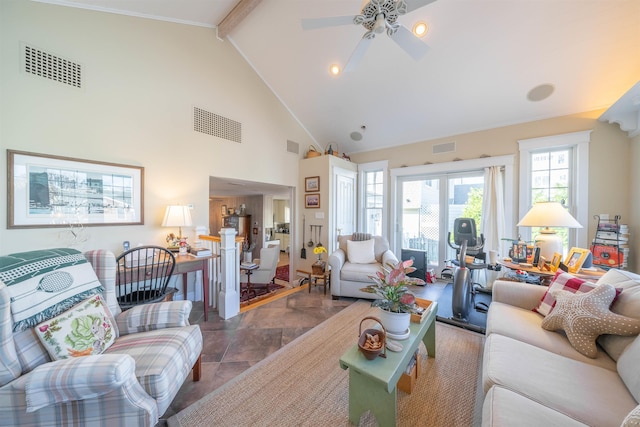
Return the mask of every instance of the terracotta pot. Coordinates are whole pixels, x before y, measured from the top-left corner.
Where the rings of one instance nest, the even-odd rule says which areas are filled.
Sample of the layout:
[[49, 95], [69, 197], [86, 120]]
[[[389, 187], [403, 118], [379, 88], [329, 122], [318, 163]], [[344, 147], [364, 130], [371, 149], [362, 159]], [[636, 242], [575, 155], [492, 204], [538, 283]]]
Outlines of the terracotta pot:
[[411, 314], [409, 313], [397, 313], [384, 310], [380, 308], [378, 315], [380, 321], [386, 330], [386, 331], [395, 335], [400, 335], [405, 333], [409, 327]]

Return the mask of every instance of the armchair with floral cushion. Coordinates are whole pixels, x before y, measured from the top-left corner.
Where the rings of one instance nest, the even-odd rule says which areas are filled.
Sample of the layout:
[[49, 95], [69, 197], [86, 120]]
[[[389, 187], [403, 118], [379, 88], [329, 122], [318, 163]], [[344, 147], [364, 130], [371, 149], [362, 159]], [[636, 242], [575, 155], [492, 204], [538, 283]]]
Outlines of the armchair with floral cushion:
[[62, 248], [19, 253], [0, 257], [0, 425], [154, 426], [165, 412], [192, 369], [194, 382], [199, 380], [202, 337], [199, 326], [189, 324], [191, 301], [176, 301], [142, 305], [122, 313], [115, 297], [115, 257], [110, 251], [96, 250], [83, 254], [73, 249]]

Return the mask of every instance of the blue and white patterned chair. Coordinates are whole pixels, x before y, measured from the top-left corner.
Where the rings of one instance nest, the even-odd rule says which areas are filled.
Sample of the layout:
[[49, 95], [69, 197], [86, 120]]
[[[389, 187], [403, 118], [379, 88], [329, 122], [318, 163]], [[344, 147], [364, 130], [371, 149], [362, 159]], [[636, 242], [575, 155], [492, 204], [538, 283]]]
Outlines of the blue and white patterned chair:
[[[96, 250], [84, 254], [72, 249], [52, 249], [27, 252], [0, 257], [0, 425], [105, 426], [154, 426], [165, 412], [192, 369], [194, 381], [199, 381], [202, 345], [202, 335], [198, 325], [189, 325], [191, 301], [172, 301], [139, 306], [122, 313], [115, 297], [115, 257], [110, 251]], [[102, 354], [63, 358], [54, 361], [38, 336], [44, 329], [43, 322], [49, 326], [58, 318], [74, 315], [79, 302], [85, 302], [92, 294], [94, 299], [104, 300], [103, 310], [113, 322], [113, 340]]]

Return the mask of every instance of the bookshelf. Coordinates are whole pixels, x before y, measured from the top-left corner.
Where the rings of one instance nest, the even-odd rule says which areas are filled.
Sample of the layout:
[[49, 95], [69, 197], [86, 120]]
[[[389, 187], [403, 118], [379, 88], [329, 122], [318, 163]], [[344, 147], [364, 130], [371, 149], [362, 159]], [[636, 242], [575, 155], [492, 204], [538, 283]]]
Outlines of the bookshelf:
[[597, 223], [596, 233], [590, 249], [593, 255], [593, 264], [605, 269], [614, 268], [623, 269], [627, 268], [629, 252], [629, 234], [628, 225], [620, 223], [621, 216], [616, 214], [613, 218], [603, 215], [593, 215]]

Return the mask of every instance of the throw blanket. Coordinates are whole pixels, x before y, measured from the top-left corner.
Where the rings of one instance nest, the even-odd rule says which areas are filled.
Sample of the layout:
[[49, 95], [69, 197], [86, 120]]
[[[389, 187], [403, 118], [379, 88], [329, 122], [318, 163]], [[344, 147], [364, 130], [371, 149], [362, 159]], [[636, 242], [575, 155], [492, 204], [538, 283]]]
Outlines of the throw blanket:
[[370, 233], [354, 232], [351, 239], [353, 241], [364, 241], [369, 240], [373, 237], [372, 236]]
[[40, 250], [11, 254], [0, 258], [0, 281], [7, 285], [8, 292], [11, 298], [11, 310], [14, 324], [13, 331], [17, 332], [26, 330], [35, 326], [39, 323], [57, 316], [92, 295], [103, 292], [103, 289], [93, 269], [81, 252], [74, 249], [60, 248], [61, 249]]

